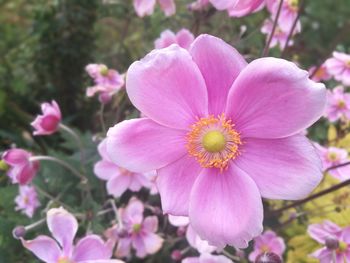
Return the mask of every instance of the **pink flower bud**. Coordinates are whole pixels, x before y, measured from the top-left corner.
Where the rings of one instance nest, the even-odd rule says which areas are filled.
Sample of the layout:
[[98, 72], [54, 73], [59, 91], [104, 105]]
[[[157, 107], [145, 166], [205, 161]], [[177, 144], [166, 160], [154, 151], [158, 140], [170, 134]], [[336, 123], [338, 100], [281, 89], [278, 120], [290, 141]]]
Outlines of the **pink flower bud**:
[[35, 130], [32, 135], [49, 135], [57, 131], [59, 123], [60, 123], [61, 119], [61, 113], [60, 109], [58, 105], [55, 101], [52, 101], [50, 105], [50, 103], [43, 103], [41, 106], [42, 111], [43, 115], [38, 115], [35, 120], [31, 123]]
[[25, 236], [26, 232], [26, 230], [24, 226], [18, 226], [14, 228], [12, 232], [13, 236], [15, 239], [19, 239]]

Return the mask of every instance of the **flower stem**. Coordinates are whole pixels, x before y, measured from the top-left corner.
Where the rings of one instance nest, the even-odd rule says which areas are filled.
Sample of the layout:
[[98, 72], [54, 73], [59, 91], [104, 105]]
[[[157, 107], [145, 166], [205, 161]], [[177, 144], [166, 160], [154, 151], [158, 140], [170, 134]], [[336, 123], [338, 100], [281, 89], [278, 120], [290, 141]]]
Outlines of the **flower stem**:
[[106, 134], [106, 127], [104, 119], [104, 110], [105, 106], [102, 102], [101, 104], [99, 116], [100, 122], [102, 129], [103, 133]]
[[266, 44], [264, 49], [262, 53], [262, 57], [263, 57], [267, 56], [269, 51], [270, 45], [276, 30], [278, 22], [282, 8], [283, 2], [285, 0], [280, 0], [278, 7], [277, 13], [275, 18], [274, 21], [271, 33]]
[[39, 226], [44, 223], [45, 223], [46, 219], [47, 218], [45, 218], [38, 220], [38, 221], [26, 226], [25, 225], [25, 230], [28, 231], [29, 231]]
[[229, 253], [228, 251], [224, 250], [222, 251], [223, 255], [224, 255], [234, 261], [235, 261], [239, 262], [240, 260], [240, 258]]
[[116, 222], [118, 223], [120, 228], [124, 227], [122, 225], [122, 220], [120, 220], [118, 210], [115, 204], [115, 203], [114, 199], [110, 199], [109, 202], [111, 204], [113, 211], [115, 215]]

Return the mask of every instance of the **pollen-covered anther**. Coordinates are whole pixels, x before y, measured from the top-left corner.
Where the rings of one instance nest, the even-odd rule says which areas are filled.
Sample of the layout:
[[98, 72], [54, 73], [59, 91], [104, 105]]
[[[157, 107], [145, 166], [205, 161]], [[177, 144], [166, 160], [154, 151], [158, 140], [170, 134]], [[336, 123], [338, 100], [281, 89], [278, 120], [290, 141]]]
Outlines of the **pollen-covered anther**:
[[191, 126], [191, 130], [187, 136], [187, 148], [190, 155], [196, 158], [202, 167], [207, 168], [218, 168], [222, 170], [227, 168], [229, 161], [235, 158], [239, 155], [239, 145], [242, 144], [239, 133], [234, 129], [234, 125], [231, 120], [228, 120], [223, 114], [216, 117], [212, 115], [206, 118], [201, 118]]

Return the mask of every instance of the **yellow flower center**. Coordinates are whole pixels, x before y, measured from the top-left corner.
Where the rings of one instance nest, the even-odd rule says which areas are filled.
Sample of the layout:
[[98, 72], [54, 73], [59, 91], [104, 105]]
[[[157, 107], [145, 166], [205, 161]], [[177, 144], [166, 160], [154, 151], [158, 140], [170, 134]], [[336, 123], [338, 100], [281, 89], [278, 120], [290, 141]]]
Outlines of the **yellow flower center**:
[[349, 59], [346, 63], [346, 66], [349, 67], [350, 67], [350, 61]]
[[260, 249], [261, 253], [263, 253], [270, 252], [270, 248], [266, 245], [262, 245]]
[[288, 0], [288, 4], [291, 10], [295, 12], [297, 12], [299, 7], [299, 0]]
[[339, 241], [339, 246], [337, 250], [337, 253], [342, 253], [346, 251], [348, 247], [348, 244], [342, 241]]
[[196, 159], [203, 168], [218, 168], [221, 170], [227, 168], [229, 161], [237, 157], [239, 154], [238, 147], [242, 144], [239, 133], [234, 129], [234, 125], [231, 120], [228, 120], [223, 114], [215, 118], [212, 114], [209, 117], [200, 119], [191, 126], [191, 130], [187, 135], [187, 145], [188, 153]]
[[141, 227], [141, 224], [134, 224], [132, 228], [134, 233], [139, 233], [141, 229], [142, 225]]
[[101, 75], [106, 76], [108, 75], [108, 70], [107, 66], [103, 65], [101, 65], [100, 69], [100, 73]]
[[5, 161], [1, 160], [0, 161], [0, 170], [5, 171], [6, 171], [10, 168], [9, 167]]
[[74, 263], [74, 262], [69, 260], [68, 258], [64, 257], [63, 258], [59, 258], [57, 262], [58, 263]]
[[346, 107], [346, 104], [344, 100], [339, 100], [338, 103], [338, 108], [343, 109]]

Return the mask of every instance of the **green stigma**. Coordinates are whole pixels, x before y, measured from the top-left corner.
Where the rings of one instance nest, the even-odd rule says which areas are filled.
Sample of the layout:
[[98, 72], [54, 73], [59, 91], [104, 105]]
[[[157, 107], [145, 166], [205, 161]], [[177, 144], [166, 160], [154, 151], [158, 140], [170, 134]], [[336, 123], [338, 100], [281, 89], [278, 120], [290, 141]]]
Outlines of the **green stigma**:
[[140, 232], [142, 226], [140, 225], [142, 224], [134, 224], [132, 228], [133, 228], [133, 232], [137, 233]]
[[102, 65], [100, 69], [100, 74], [104, 76], [107, 76], [108, 74], [108, 70], [107, 66], [103, 65]]
[[5, 171], [6, 171], [10, 168], [9, 167], [5, 161], [1, 160], [0, 161], [0, 170]]
[[213, 153], [222, 151], [225, 148], [226, 144], [226, 139], [224, 135], [219, 131], [217, 131], [213, 130], [215, 131], [210, 131], [205, 134], [202, 140], [202, 144], [205, 149], [209, 152]]
[[343, 252], [348, 248], [348, 247], [347, 243], [346, 243], [342, 241], [340, 241], [339, 244], [338, 251]]

